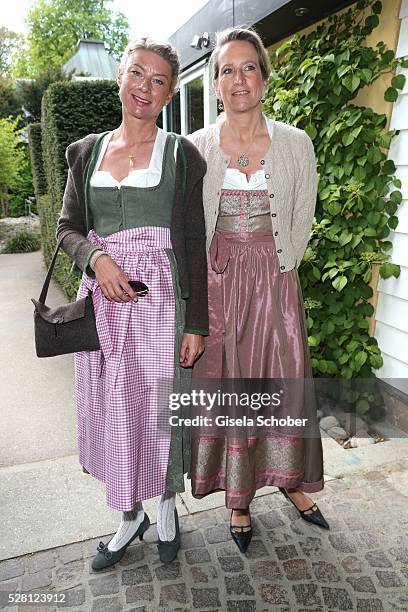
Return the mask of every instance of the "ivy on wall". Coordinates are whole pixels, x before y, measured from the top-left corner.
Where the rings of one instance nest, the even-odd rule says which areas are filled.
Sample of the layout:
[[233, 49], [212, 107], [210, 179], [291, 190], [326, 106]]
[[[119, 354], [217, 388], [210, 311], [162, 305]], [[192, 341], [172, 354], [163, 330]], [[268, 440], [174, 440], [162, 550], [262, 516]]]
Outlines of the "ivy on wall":
[[[397, 134], [395, 130], [385, 132], [386, 116], [375, 113], [373, 109], [351, 104], [360, 89], [371, 84], [386, 72], [394, 74], [397, 66], [408, 67], [408, 61], [398, 61], [382, 41], [373, 48], [366, 45], [367, 36], [378, 26], [382, 5], [381, 1], [361, 0], [347, 12], [331, 16], [308, 35], [295, 35], [279, 47], [272, 58], [273, 67], [264, 111], [273, 118], [304, 129], [313, 140], [319, 173], [318, 197], [311, 238], [299, 271], [306, 309], [310, 348], [314, 375], [348, 379], [374, 376], [374, 370], [382, 366], [383, 361], [376, 339], [370, 336], [368, 319], [374, 312], [369, 301], [373, 294], [370, 284], [373, 262], [380, 262], [380, 277], [399, 276], [400, 267], [388, 261], [392, 244], [387, 238], [398, 223], [396, 212], [402, 197], [400, 190], [401, 182], [394, 177], [395, 167], [393, 161], [386, 159], [391, 140]], [[369, 413], [374, 419], [380, 415], [381, 403], [377, 397], [352, 394], [351, 398], [360, 414]], [[384, 95], [385, 100], [395, 102], [406, 78], [401, 74], [394, 76]]]

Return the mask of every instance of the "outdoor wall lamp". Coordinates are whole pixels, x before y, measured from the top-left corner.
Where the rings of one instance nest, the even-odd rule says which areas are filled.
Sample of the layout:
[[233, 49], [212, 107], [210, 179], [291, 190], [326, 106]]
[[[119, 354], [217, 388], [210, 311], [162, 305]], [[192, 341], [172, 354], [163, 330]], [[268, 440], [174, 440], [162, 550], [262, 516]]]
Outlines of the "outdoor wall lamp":
[[309, 8], [303, 7], [298, 8], [294, 9], [294, 12], [297, 17], [302, 17], [308, 13], [309, 12]]
[[198, 50], [202, 48], [203, 47], [208, 47], [210, 40], [208, 32], [204, 32], [201, 36], [195, 34], [191, 43], [190, 42], [190, 47], [192, 47]]

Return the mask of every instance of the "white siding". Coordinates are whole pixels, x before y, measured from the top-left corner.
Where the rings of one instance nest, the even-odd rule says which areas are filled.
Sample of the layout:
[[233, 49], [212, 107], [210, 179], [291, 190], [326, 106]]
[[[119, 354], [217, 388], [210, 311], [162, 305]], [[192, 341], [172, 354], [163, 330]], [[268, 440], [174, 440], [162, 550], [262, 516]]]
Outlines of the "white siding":
[[[391, 144], [388, 157], [393, 160], [397, 167], [396, 175], [402, 182], [401, 192], [403, 196], [403, 200], [396, 214], [399, 219], [399, 224], [395, 231], [391, 232], [389, 239], [393, 244], [391, 255], [391, 261], [401, 266], [401, 273], [398, 279], [393, 278], [384, 280], [380, 279], [378, 286], [378, 302], [376, 312], [376, 328], [375, 335], [382, 353], [384, 362], [383, 367], [376, 371], [376, 375], [381, 378], [390, 379], [389, 383], [399, 387], [401, 382], [393, 379], [402, 379], [408, 377], [408, 69], [398, 70], [407, 77], [405, 86], [393, 108], [390, 125], [390, 129], [396, 129], [401, 131]], [[408, 0], [402, 0], [400, 13], [401, 25], [396, 55], [399, 58], [408, 56]]]

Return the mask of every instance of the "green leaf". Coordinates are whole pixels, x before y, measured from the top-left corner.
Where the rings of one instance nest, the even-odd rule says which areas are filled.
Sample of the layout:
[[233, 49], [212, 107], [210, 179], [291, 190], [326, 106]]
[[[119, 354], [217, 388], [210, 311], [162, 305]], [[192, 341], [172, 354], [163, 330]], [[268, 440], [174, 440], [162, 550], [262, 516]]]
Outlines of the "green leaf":
[[313, 266], [312, 272], [313, 276], [316, 280], [320, 280], [321, 276], [320, 270], [315, 266]]
[[379, 213], [375, 211], [370, 211], [367, 216], [367, 221], [372, 225], [377, 225], [380, 219], [380, 213]]
[[333, 216], [334, 216], [338, 215], [341, 211], [341, 205], [337, 202], [330, 202], [327, 207], [328, 212]]
[[369, 401], [362, 399], [356, 403], [356, 410], [357, 414], [361, 415], [365, 414], [369, 411], [370, 407]]
[[344, 146], [348, 146], [352, 143], [354, 139], [352, 131], [347, 131], [349, 132], [345, 132], [342, 137], [342, 142]]
[[353, 236], [352, 234], [346, 231], [343, 231], [341, 235], [339, 237], [339, 244], [342, 246], [349, 243], [352, 240]]
[[360, 73], [362, 76], [365, 83], [369, 83], [373, 75], [373, 72], [369, 69], [362, 69], [361, 68]]
[[344, 288], [347, 283], [347, 277], [342, 275], [341, 276], [337, 276], [333, 281], [332, 284], [335, 289], [340, 292]]
[[322, 373], [326, 373], [327, 371], [327, 362], [324, 360], [319, 360], [318, 365], [318, 370]]
[[339, 78], [343, 77], [346, 74], [351, 70], [351, 67], [347, 65], [341, 65], [337, 70], [337, 74]]
[[315, 126], [311, 123], [310, 123], [305, 126], [305, 130], [309, 137], [313, 140], [316, 138], [317, 134], [317, 130]]
[[366, 236], [370, 236], [372, 237], [377, 236], [377, 230], [373, 228], [369, 227], [364, 230], [364, 235]]
[[382, 167], [383, 172], [388, 175], [394, 174], [396, 170], [396, 167], [394, 162], [390, 159], [389, 159], [385, 161]]
[[392, 78], [391, 85], [393, 88], [401, 90], [404, 86], [406, 81], [406, 77], [402, 74], [398, 74], [400, 75], [397, 75]]
[[317, 335], [313, 335], [308, 337], [308, 343], [310, 347], [313, 347], [318, 346], [318, 345], [320, 341], [320, 337]]
[[382, 2], [379, 0], [378, 0], [371, 6], [373, 13], [378, 15], [381, 14], [382, 10]]
[[349, 353], [353, 353], [359, 345], [359, 342], [355, 340], [351, 340], [346, 346], [347, 350]]
[[353, 74], [354, 75], [348, 75], [344, 78], [342, 80], [343, 85], [352, 93], [359, 87], [360, 83], [360, 79], [357, 75]]
[[357, 368], [360, 369], [364, 365], [366, 361], [368, 356], [366, 352], [364, 351], [360, 351], [356, 354], [355, 359], [355, 363]]
[[390, 195], [390, 200], [398, 205], [401, 203], [402, 199], [402, 194], [400, 191], [396, 190], [394, 190]]
[[372, 367], [376, 369], [381, 368], [383, 364], [383, 359], [381, 356], [377, 355], [371, 355], [369, 359], [369, 362]]
[[387, 88], [384, 94], [384, 99], [389, 102], [396, 102], [396, 101], [398, 98], [398, 90], [392, 87], [388, 87], [390, 88]]
[[397, 216], [390, 216], [388, 220], [388, 224], [391, 229], [396, 229], [397, 225], [398, 227], [399, 220]]

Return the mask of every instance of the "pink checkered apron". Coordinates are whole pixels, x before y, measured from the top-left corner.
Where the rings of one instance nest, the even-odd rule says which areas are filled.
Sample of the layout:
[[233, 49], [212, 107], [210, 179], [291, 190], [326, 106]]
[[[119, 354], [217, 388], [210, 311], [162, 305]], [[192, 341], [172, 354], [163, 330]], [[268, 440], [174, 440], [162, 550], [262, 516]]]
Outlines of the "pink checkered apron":
[[84, 273], [78, 294], [78, 299], [86, 295], [88, 289], [92, 289], [97, 328], [101, 346], [99, 351], [75, 353], [75, 360], [79, 461], [91, 475], [105, 483], [107, 504], [111, 507], [123, 511], [131, 510], [137, 501], [144, 500], [163, 493], [165, 489], [170, 442], [170, 426], [165, 430], [157, 425], [163, 405], [158, 406], [157, 390], [163, 379], [172, 380], [174, 371], [175, 317], [175, 300], [170, 262], [165, 249], [171, 249], [170, 228], [148, 226], [128, 229], [102, 238], [92, 229], [87, 236], [90, 241], [110, 254], [131, 280], [142, 280], [149, 288], [149, 294], [135, 302], [116, 303], [105, 298], [97, 282]]

